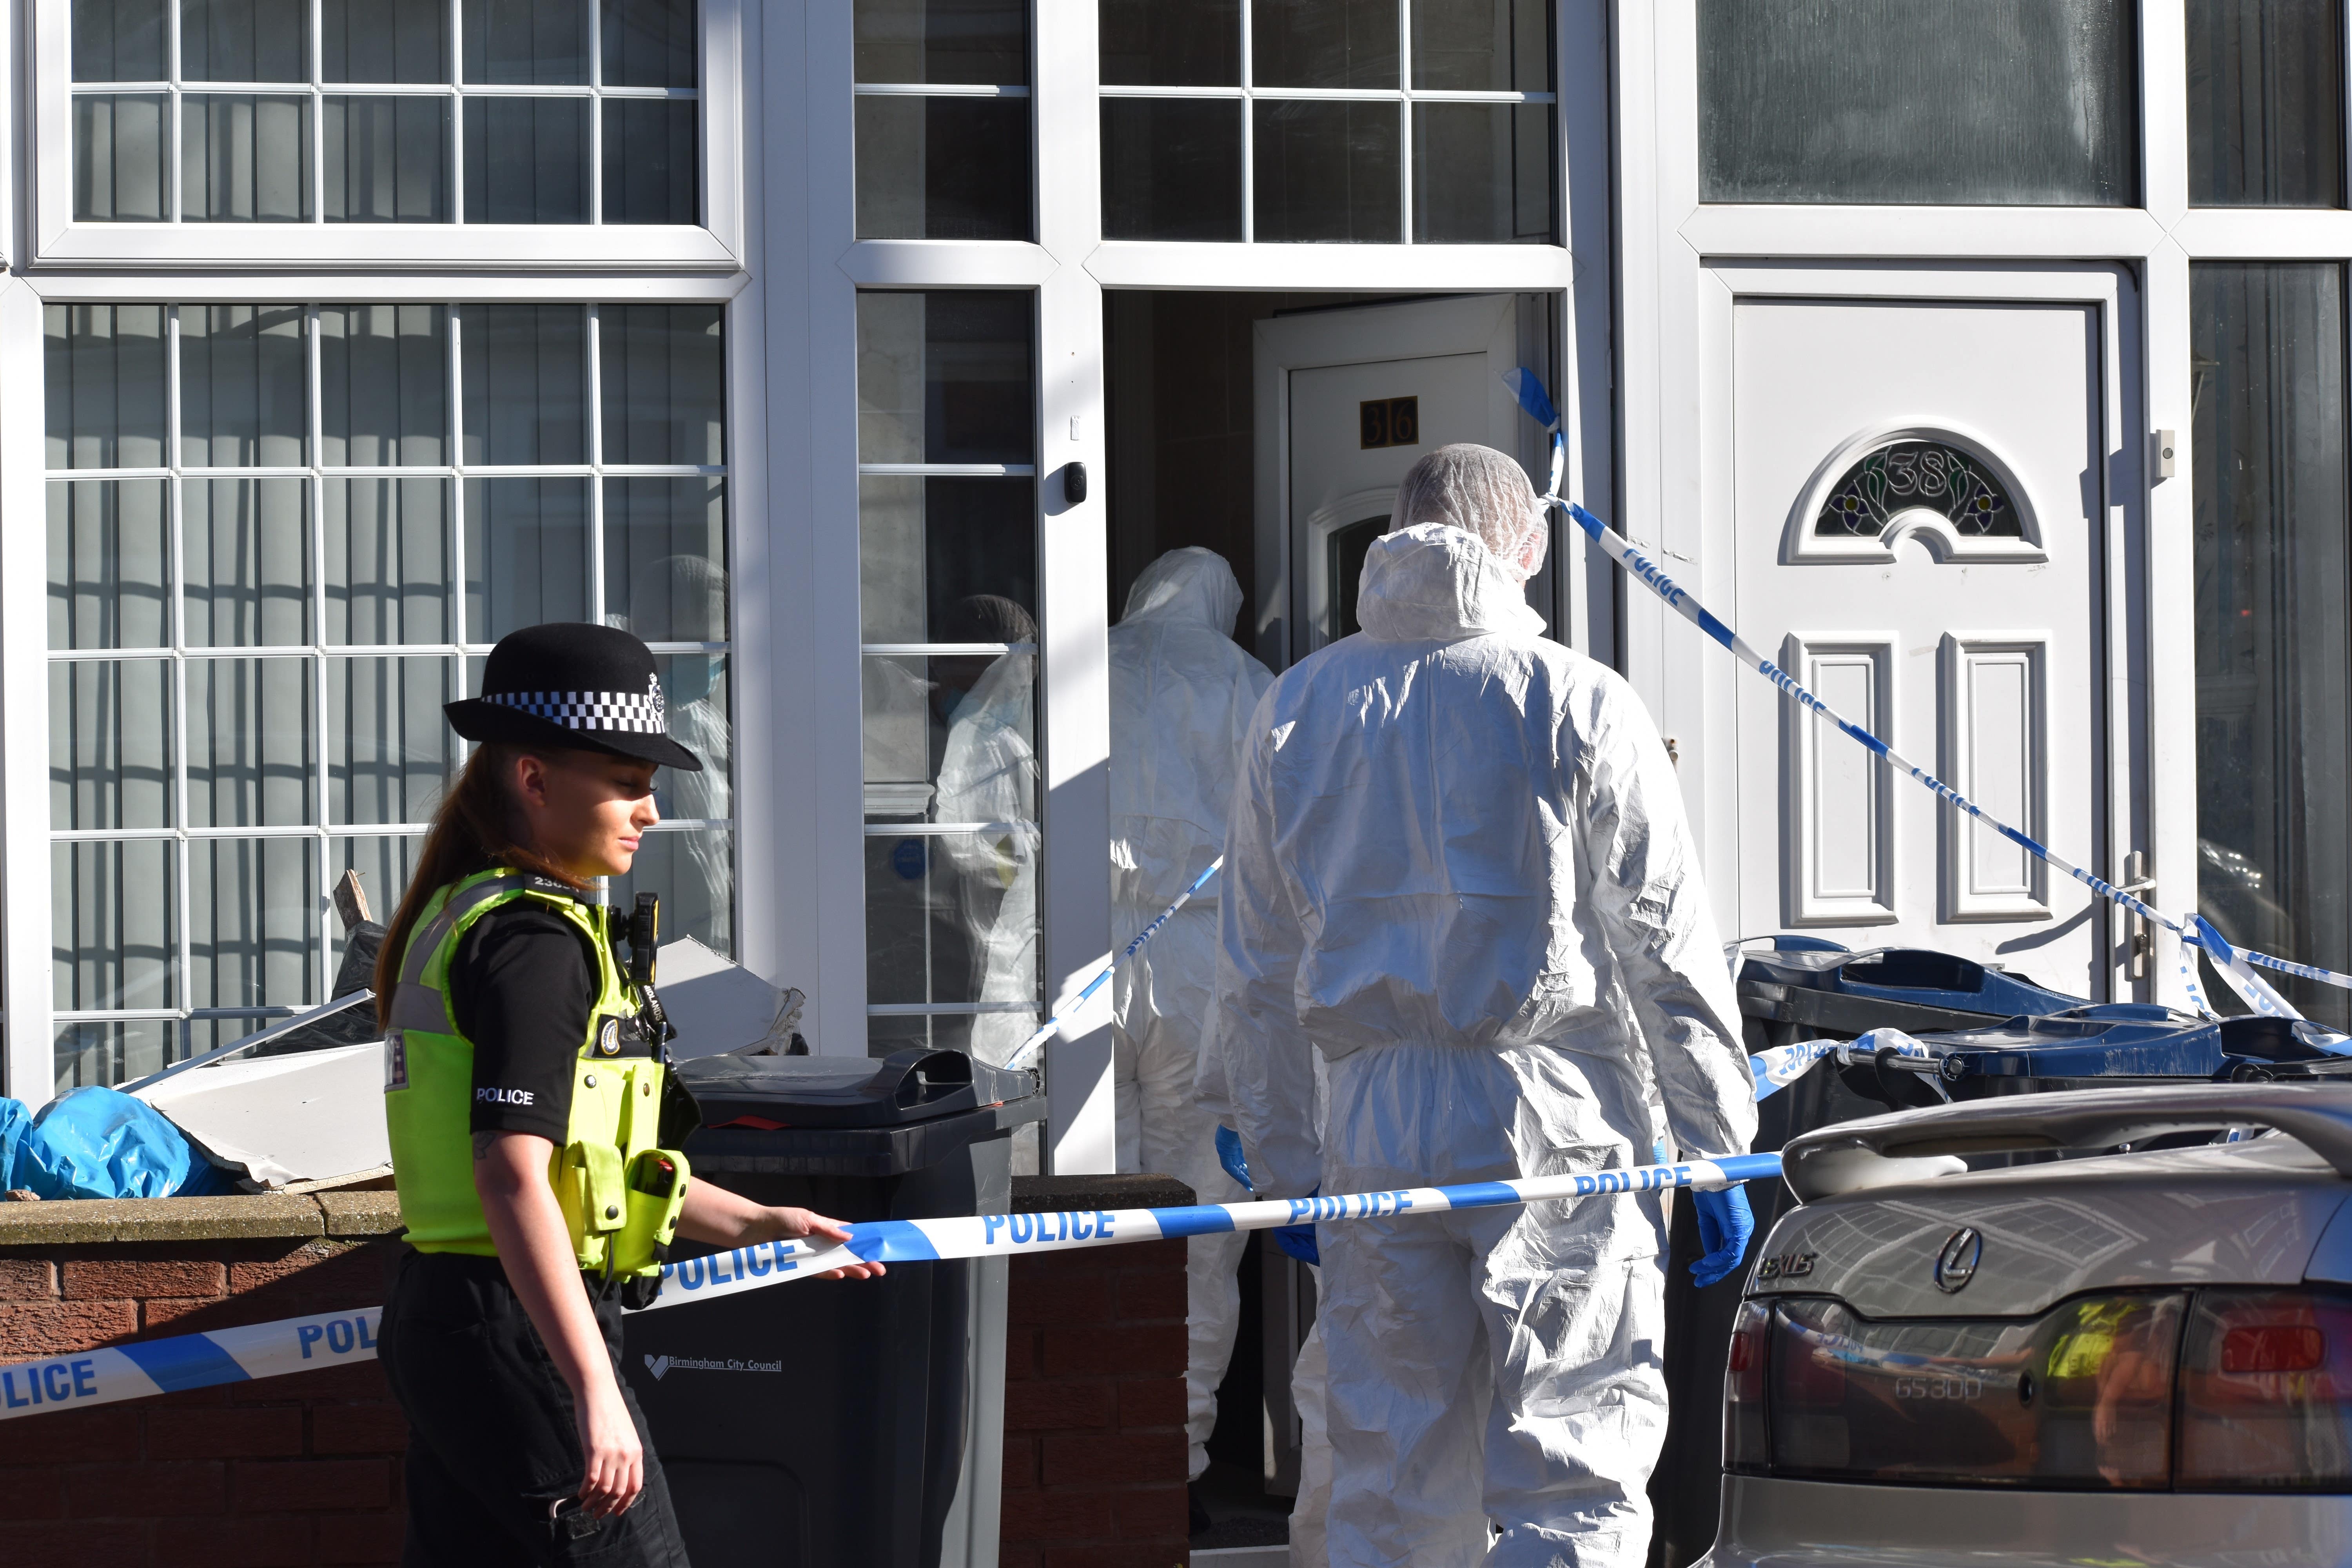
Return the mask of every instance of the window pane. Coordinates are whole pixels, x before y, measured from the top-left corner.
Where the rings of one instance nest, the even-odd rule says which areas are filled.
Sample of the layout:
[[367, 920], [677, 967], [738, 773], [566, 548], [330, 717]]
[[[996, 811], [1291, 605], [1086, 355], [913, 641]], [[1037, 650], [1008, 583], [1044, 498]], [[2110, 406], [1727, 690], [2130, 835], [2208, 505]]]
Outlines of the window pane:
[[1030, 236], [1030, 107], [1027, 99], [969, 99], [862, 95], [855, 100], [858, 237], [867, 238], [1027, 239]]
[[164, 416], [164, 310], [157, 306], [49, 305], [44, 308], [47, 430], [46, 462], [50, 468], [148, 468], [163, 466]]
[[865, 292], [858, 297], [859, 458], [860, 462], [1031, 463], [1036, 447], [1031, 296], [1012, 291], [934, 291], [926, 294]]
[[309, 0], [181, 0], [181, 49], [183, 79], [241, 82], [306, 81], [310, 79], [308, 44]]
[[292, 826], [317, 822], [312, 774], [318, 760], [310, 659], [297, 658], [190, 658], [185, 665], [189, 738], [187, 795], [190, 825], [196, 827]]
[[475, 305], [463, 311], [464, 462], [472, 465], [578, 464], [585, 461], [586, 367], [584, 315], [580, 307], [568, 305]]
[[325, 216], [329, 222], [446, 222], [449, 218], [447, 191], [449, 100], [436, 97], [331, 96], [323, 99], [324, 129]]
[[450, 660], [433, 657], [329, 658], [326, 662], [328, 743], [328, 811], [331, 823], [372, 826], [426, 822], [459, 762], [457, 741], [441, 710], [455, 695]]
[[173, 666], [165, 659], [52, 662], [48, 674], [51, 827], [59, 831], [161, 828], [173, 825]]
[[328, 643], [378, 646], [452, 641], [451, 481], [435, 478], [356, 479], [325, 480], [325, 634]]
[[627, 629], [647, 642], [718, 642], [728, 637], [725, 479], [716, 478], [614, 479], [604, 480], [604, 575], [607, 624]]
[[162, 81], [171, 75], [165, 59], [169, 37], [163, 0], [74, 0], [72, 6], [72, 75], [75, 81]]
[[1549, 243], [1553, 237], [1551, 109], [1549, 105], [1422, 102], [1413, 107], [1415, 239], [1429, 242], [1494, 243]]
[[[425, 837], [420, 834], [363, 834], [331, 837], [327, 842], [327, 879], [330, 888], [348, 870], [356, 870], [375, 920], [387, 923], [406, 889]], [[346, 942], [339, 921], [325, 922], [331, 942], [330, 974], [338, 972]]]
[[724, 358], [720, 308], [715, 305], [606, 305], [600, 310], [599, 331], [604, 461], [609, 464], [665, 464], [714, 466], [723, 464]]
[[113, 842], [79, 841], [52, 844], [53, 1005], [58, 1010], [167, 1007], [179, 1005], [177, 984], [178, 900], [176, 891], [176, 845], [167, 838]]
[[607, 894], [616, 910], [631, 909], [637, 892], [649, 890], [659, 895], [661, 931], [665, 942], [690, 935], [721, 955], [732, 956], [732, 834], [724, 830], [657, 830], [644, 837], [630, 874], [612, 879]]
[[1240, 0], [1101, 0], [1098, 17], [1101, 82], [1108, 84], [1158, 86], [1240, 86]]
[[[316, 840], [306, 837], [193, 841], [188, 846], [191, 959], [189, 1003], [195, 1007], [283, 1005], [300, 1006], [322, 1000], [318, 963], [320, 905]], [[265, 1022], [258, 1018], [217, 1026], [226, 1038], [236, 1038]]]
[[603, 221], [611, 224], [695, 225], [699, 221], [698, 101], [610, 98], [603, 102], [604, 125]]
[[1028, 0], [855, 0], [855, 79], [860, 83], [1023, 85], [1029, 83]]
[[322, 79], [327, 82], [440, 83], [449, 80], [447, 38], [449, 8], [445, 0], [322, 0]]
[[1024, 616], [1034, 626], [1036, 601], [1037, 524], [1034, 484], [1030, 479], [866, 476], [860, 480], [861, 641], [871, 643], [998, 641], [1023, 640], [1000, 634]]
[[692, 88], [698, 85], [696, 10], [693, 0], [602, 0], [602, 79], [606, 86]]
[[170, 541], [165, 479], [53, 481], [47, 486], [48, 647], [59, 649], [167, 646], [170, 641]]
[[[2344, 279], [2338, 264], [2202, 264], [2191, 268], [2193, 396], [2198, 768], [2200, 910], [2232, 942], [2336, 970], [2352, 967], [2352, 838], [2342, 806], [2343, 781], [2352, 770], [2352, 650], [2342, 609], [2352, 585], [2347, 479]], [[2340, 1028], [2352, 1020], [2345, 992], [2283, 975], [2274, 983], [2310, 1016]]]
[[1397, 0], [1255, 0], [1252, 9], [1254, 80], [1259, 87], [1398, 89], [1400, 30]]
[[330, 467], [438, 466], [446, 463], [448, 384], [446, 310], [437, 305], [331, 305], [320, 308], [319, 321], [322, 402], [322, 463]]
[[727, 658], [722, 654], [676, 654], [656, 656], [656, 669], [667, 699], [669, 733], [705, 763], [701, 773], [664, 768], [656, 776], [656, 804], [665, 820], [726, 821], [731, 815], [731, 730]]
[[465, 222], [494, 224], [579, 224], [587, 222], [587, 98], [468, 98], [465, 103]]
[[1102, 102], [1103, 233], [1109, 238], [1236, 242], [1243, 237], [1241, 176], [1241, 102], [1230, 100], [1106, 98]]
[[181, 308], [180, 322], [182, 461], [189, 467], [289, 467], [305, 462], [305, 377], [302, 307], [231, 305]]
[[870, 1040], [920, 1037], [925, 1025], [947, 1031], [978, 1058], [1001, 1063], [1041, 1022], [1038, 949], [1036, 936], [1037, 836], [1033, 827], [1011, 825], [997, 833], [866, 837], [867, 1001], [878, 1005], [961, 1005], [974, 1009], [965, 1014], [874, 1017], [869, 1024]]
[[1539, 92], [1552, 90], [1550, 6], [1542, 0], [1412, 0], [1413, 86], [1423, 89]]
[[467, 0], [463, 7], [464, 79], [467, 82], [497, 85], [580, 85], [587, 81], [583, 7], [580, 0]]
[[311, 213], [310, 100], [307, 97], [186, 94], [181, 102], [183, 221], [308, 222]]
[[2188, 36], [2190, 202], [2207, 205], [2336, 206], [2344, 203], [2344, 50], [2339, 0], [2189, 0]]
[[184, 1055], [180, 1047], [184, 1026], [174, 1019], [135, 1019], [118, 1022], [79, 1021], [58, 1025], [54, 1037], [55, 1092], [60, 1095], [77, 1087], [117, 1085], [150, 1075]]
[[588, 620], [588, 479], [564, 478], [468, 479], [465, 487], [467, 629], [472, 640], [491, 643], [512, 630], [546, 622]]
[[309, 645], [313, 639], [309, 601], [311, 583], [308, 481], [298, 478], [188, 479], [182, 480], [183, 534], [182, 552], [185, 583], [182, 628], [188, 647], [246, 647]]
[[76, 95], [72, 100], [74, 132], [74, 215], [77, 221], [161, 221], [167, 218], [169, 195], [164, 131], [168, 100], [161, 95]]
[[1255, 238], [1260, 241], [1396, 243], [1402, 239], [1398, 104], [1375, 102], [1260, 101], [1255, 104]]
[[2132, 7], [2119, 0], [1699, 0], [1701, 185], [1706, 201], [2130, 205], [2137, 199], [2137, 56]]

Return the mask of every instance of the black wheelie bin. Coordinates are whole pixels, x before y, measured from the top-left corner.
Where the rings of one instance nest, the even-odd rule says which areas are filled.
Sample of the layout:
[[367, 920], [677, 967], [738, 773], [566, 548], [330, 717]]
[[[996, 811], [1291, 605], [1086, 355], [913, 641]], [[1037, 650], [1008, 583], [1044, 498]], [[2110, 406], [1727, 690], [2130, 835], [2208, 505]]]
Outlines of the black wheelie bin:
[[[880, 1280], [794, 1282], [630, 1316], [623, 1361], [661, 1455], [690, 1557], [698, 1568], [992, 1568], [997, 1560], [1003, 1391], [1006, 1263], [997, 1258], [894, 1264]], [[804, 1206], [848, 1222], [1009, 1212], [1012, 1131], [1045, 1114], [1034, 1076], [976, 1064], [961, 1052], [914, 1048], [884, 1058], [732, 1055], [688, 1059], [675, 1069], [703, 1123], [683, 1144], [693, 1175], [764, 1203]], [[717, 1250], [681, 1242], [681, 1260]]]

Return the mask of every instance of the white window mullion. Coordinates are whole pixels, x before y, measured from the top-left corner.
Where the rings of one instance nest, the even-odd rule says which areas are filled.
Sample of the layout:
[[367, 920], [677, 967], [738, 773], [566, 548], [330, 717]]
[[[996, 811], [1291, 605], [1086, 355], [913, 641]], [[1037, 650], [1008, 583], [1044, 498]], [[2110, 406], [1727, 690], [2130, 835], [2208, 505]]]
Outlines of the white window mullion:
[[1242, 123], [1240, 134], [1242, 223], [1240, 238], [1244, 244], [1255, 242], [1255, 133], [1253, 13], [1254, 0], [1239, 0], [1240, 39], [1239, 44]]

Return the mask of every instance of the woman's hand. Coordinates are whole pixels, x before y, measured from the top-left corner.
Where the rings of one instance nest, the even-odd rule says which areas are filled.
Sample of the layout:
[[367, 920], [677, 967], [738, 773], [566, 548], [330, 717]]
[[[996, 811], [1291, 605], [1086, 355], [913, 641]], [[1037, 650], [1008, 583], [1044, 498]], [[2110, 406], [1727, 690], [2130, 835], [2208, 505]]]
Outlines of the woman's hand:
[[639, 1498], [645, 1482], [644, 1449], [615, 1381], [608, 1374], [575, 1404], [580, 1442], [587, 1463], [579, 1495], [585, 1511], [599, 1518], [625, 1512]]
[[[814, 1237], [845, 1244], [850, 1238], [849, 1231], [839, 1222], [802, 1208], [778, 1206], [762, 1210], [770, 1228], [755, 1239], [799, 1239]], [[887, 1271], [880, 1262], [857, 1262], [814, 1277], [822, 1279], [877, 1278]]]
[[[678, 1218], [678, 1234], [729, 1249], [774, 1240], [815, 1238], [845, 1243], [851, 1237], [842, 1223], [803, 1208], [760, 1205], [740, 1195], [703, 1180], [690, 1180]], [[875, 1278], [887, 1272], [880, 1262], [849, 1262], [813, 1277], [821, 1279]]]

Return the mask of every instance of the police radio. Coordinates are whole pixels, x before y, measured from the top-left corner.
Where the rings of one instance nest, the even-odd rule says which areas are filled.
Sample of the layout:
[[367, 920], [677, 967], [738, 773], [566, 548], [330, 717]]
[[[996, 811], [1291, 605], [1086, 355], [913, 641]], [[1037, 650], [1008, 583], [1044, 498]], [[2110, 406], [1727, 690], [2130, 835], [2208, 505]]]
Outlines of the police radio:
[[658, 894], [647, 891], [636, 894], [627, 925], [629, 978], [644, 998], [639, 1016], [656, 1049], [677, 1036], [676, 1028], [668, 1020], [654, 986], [659, 940]]

